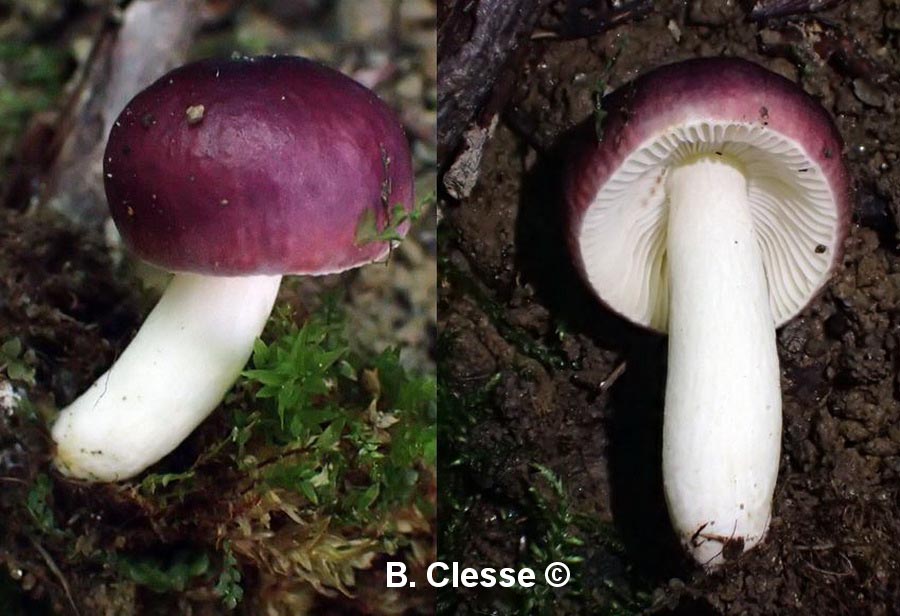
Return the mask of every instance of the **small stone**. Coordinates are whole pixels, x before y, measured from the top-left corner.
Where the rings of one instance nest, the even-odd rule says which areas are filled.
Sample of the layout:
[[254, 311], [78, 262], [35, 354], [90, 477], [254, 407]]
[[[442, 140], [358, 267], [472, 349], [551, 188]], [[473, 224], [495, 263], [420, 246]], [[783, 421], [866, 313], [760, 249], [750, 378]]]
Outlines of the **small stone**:
[[840, 423], [840, 432], [847, 440], [853, 443], [857, 443], [865, 440], [869, 437], [869, 432], [862, 423], [852, 420], [846, 420], [841, 422]]
[[422, 76], [416, 73], [411, 73], [399, 81], [396, 86], [396, 90], [397, 94], [406, 99], [411, 100], [417, 100], [422, 97], [423, 89]]
[[869, 106], [879, 108], [884, 105], [884, 92], [879, 88], [866, 79], [858, 78], [853, 80], [853, 89], [856, 96], [860, 101]]
[[881, 437], [877, 437], [864, 444], [863, 449], [864, 453], [871, 455], [882, 457], [889, 456], [893, 456], [898, 454], [898, 448], [897, 443], [887, 438]]
[[667, 28], [671, 34], [676, 43], [680, 41], [682, 34], [681, 30], [677, 23], [674, 20], [670, 19], [667, 24]]
[[774, 72], [793, 82], [798, 82], [799, 74], [797, 67], [787, 59], [779, 57], [773, 60], [769, 68]]
[[835, 99], [835, 112], [846, 115], [861, 115], [863, 111], [864, 107], [859, 98], [847, 88], [841, 88], [836, 92]]
[[810, 338], [805, 345], [805, 353], [811, 357], [822, 357], [828, 350], [829, 345], [826, 341], [820, 338]]
[[769, 28], [761, 29], [758, 34], [761, 45], [765, 48], [781, 44], [784, 38], [782, 34], [777, 30]]

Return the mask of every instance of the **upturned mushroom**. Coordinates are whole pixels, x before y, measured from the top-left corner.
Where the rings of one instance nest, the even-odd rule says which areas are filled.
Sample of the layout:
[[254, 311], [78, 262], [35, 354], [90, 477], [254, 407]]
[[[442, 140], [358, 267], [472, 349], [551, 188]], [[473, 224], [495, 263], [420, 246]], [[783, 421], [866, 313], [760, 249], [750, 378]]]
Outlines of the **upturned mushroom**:
[[[241, 371], [273, 307], [282, 275], [320, 275], [340, 272], [386, 258], [393, 239], [406, 234], [413, 202], [413, 177], [408, 143], [398, 119], [374, 93], [339, 73], [300, 57], [274, 57], [200, 61], [169, 72], [129, 102], [111, 129], [103, 161], [106, 193], [112, 216], [125, 244], [142, 259], [176, 274], [129, 346], [105, 374], [61, 413], [51, 432], [56, 444], [56, 465], [63, 473], [82, 479], [113, 481], [132, 477], [173, 450], [220, 402]], [[374, 226], [374, 241], [361, 240], [365, 225]]]
[[713, 568], [759, 543], [768, 529], [779, 461], [782, 417], [779, 367], [775, 331], [804, 308], [825, 285], [840, 258], [851, 211], [848, 174], [842, 162], [842, 141], [828, 113], [794, 83], [745, 60], [717, 58], [685, 61], [655, 69], [603, 99], [602, 139], [592, 138], [583, 144], [569, 167], [565, 183], [571, 253], [589, 286], [608, 308], [640, 326], [669, 334], [663, 435], [663, 482], [670, 518], [682, 544], [698, 562]]

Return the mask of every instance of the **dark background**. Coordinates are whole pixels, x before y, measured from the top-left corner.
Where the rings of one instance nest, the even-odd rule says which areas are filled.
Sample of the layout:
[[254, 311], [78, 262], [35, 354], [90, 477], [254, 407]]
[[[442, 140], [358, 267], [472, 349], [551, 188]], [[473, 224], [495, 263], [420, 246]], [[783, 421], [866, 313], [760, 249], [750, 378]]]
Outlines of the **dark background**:
[[[440, 556], [472, 566], [526, 564], [539, 569], [552, 560], [569, 561], [574, 581], [564, 589], [522, 592], [474, 591], [441, 594], [442, 613], [602, 613], [892, 614], [900, 607], [900, 519], [900, 394], [897, 380], [900, 285], [897, 221], [900, 212], [899, 3], [894, 0], [847, 2], [580, 2], [518, 2], [523, 11], [499, 28], [519, 28], [502, 62], [483, 64], [491, 85], [467, 113], [447, 107], [460, 131], [441, 130], [442, 220], [439, 228]], [[784, 405], [783, 449], [770, 532], [764, 544], [711, 575], [698, 570], [680, 554], [670, 529], [661, 490], [660, 457], [666, 342], [605, 312], [586, 290], [571, 265], [562, 237], [559, 177], [568, 130], [593, 116], [597, 91], [609, 91], [652, 67], [686, 58], [722, 55], [751, 59], [799, 84], [832, 114], [846, 142], [844, 154], [855, 182], [854, 217], [843, 263], [825, 292], [778, 333]], [[440, 27], [441, 97], [444, 83], [462, 83], [443, 49], [477, 58], [480, 41], [461, 3], [447, 2]]]

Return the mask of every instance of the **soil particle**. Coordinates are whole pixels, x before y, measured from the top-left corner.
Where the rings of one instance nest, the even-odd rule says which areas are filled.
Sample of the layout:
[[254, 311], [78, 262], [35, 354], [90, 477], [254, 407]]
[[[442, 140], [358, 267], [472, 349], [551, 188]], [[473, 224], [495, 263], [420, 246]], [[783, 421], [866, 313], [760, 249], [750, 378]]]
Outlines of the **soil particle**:
[[710, 26], [720, 26], [726, 23], [740, 18], [741, 10], [736, 1], [732, 0], [720, 1], [722, 0], [693, 0], [690, 4], [688, 15], [688, 21], [692, 24]]

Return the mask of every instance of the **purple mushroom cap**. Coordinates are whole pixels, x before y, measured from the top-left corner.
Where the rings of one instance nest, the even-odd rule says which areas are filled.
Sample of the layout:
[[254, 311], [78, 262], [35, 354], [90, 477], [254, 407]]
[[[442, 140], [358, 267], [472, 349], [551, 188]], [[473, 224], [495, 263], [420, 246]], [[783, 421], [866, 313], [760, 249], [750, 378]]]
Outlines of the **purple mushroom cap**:
[[136, 96], [124, 109], [111, 130], [104, 157], [105, 188], [112, 216], [126, 244], [144, 260], [172, 271], [228, 276], [259, 274], [324, 274], [338, 272], [384, 258], [390, 248], [389, 242], [360, 240], [361, 226], [382, 228], [399, 223], [397, 230], [403, 235], [409, 224], [393, 215], [398, 204], [408, 213], [414, 206], [414, 180], [408, 143], [398, 118], [374, 93], [338, 72], [299, 57], [273, 56], [241, 59], [199, 61], [171, 71]]
[[[652, 288], [666, 266], [664, 250], [653, 251], [648, 239], [665, 220], [665, 179], [668, 167], [695, 155], [724, 153], [744, 163], [752, 191], [751, 202], [772, 296], [772, 309], [778, 326], [798, 312], [820, 291], [839, 262], [851, 215], [850, 179], [842, 158], [843, 142], [829, 114], [798, 85], [751, 62], [734, 58], [701, 58], [655, 68], [602, 99], [602, 107], [606, 114], [599, 140], [592, 130], [579, 142], [566, 170], [564, 188], [568, 217], [568, 242], [576, 265], [598, 298], [609, 308], [641, 326], [665, 331], [665, 291]], [[628, 224], [645, 225], [634, 233], [645, 241], [644, 261], [629, 263], [631, 246], [616, 255], [612, 245], [628, 231]], [[614, 206], [621, 210], [602, 219], [626, 224], [604, 229], [599, 215], [588, 221], [602, 206], [611, 211]], [[628, 273], [643, 290], [628, 294]], [[609, 239], [610, 243], [588, 250], [589, 242], [602, 243]], [[653, 208], [660, 209], [655, 219], [649, 222]]]

